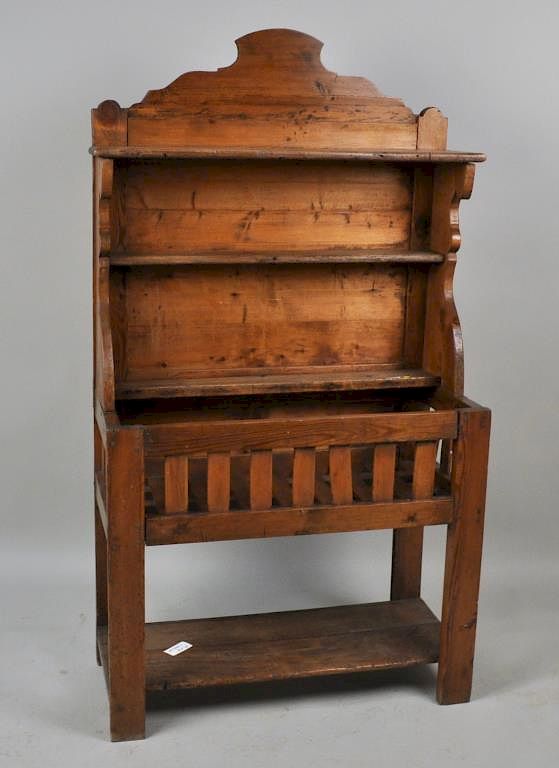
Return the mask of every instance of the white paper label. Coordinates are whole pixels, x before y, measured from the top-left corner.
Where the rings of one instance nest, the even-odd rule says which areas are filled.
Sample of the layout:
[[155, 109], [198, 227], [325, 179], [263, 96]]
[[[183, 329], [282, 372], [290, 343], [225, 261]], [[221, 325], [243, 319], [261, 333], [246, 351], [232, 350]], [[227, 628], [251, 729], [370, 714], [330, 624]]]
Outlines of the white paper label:
[[191, 648], [193, 645], [185, 641], [181, 641], [163, 651], [170, 656], [175, 656]]

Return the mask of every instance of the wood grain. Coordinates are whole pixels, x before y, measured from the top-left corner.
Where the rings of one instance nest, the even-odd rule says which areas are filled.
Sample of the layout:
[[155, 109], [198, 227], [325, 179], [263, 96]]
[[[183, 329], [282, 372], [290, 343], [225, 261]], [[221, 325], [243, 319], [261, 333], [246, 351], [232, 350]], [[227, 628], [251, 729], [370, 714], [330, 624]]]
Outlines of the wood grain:
[[124, 201], [126, 221], [122, 250], [137, 253], [164, 252], [169, 254], [193, 251], [293, 250], [298, 251], [338, 248], [383, 248], [408, 246], [412, 181], [408, 168], [388, 164], [306, 163], [275, 161], [246, 162], [240, 161], [205, 162], [193, 160], [155, 165], [148, 163], [129, 164], [126, 175]]
[[[146, 625], [147, 691], [163, 691], [283, 679], [402, 667], [437, 661], [439, 622], [422, 601], [403, 601], [397, 604], [383, 603], [356, 605], [298, 611], [159, 623]], [[166, 656], [162, 651], [184, 637], [188, 637], [193, 646], [187, 653], [174, 657]], [[106, 656], [105, 634], [102, 629], [98, 635], [102, 655]]]
[[296, 448], [294, 452], [293, 467], [293, 483], [292, 487], [293, 501], [293, 506], [310, 506], [314, 505], [315, 493], [316, 457], [314, 448]]
[[164, 464], [165, 498], [165, 513], [170, 514], [188, 510], [188, 458], [185, 456], [172, 456], [166, 458]]
[[280, 372], [296, 367], [332, 365], [394, 364], [401, 360], [406, 282], [405, 267], [378, 265], [365, 266], [352, 264], [343, 266], [319, 265], [277, 265], [270, 267], [240, 266], [170, 267], [162, 271], [157, 268], [138, 268], [126, 277], [127, 342], [125, 346], [127, 382], [225, 375], [234, 371]]
[[[386, 97], [368, 80], [329, 73], [320, 62], [321, 42], [292, 30], [264, 30], [238, 39], [238, 60], [216, 72], [189, 72], [127, 109], [107, 100], [93, 111], [93, 251], [97, 635], [99, 656], [108, 682], [113, 740], [144, 736], [145, 688], [155, 691], [406, 666], [439, 659], [439, 624], [419, 598], [424, 525], [448, 524], [438, 689], [440, 703], [466, 701], [470, 696], [487, 466], [489, 413], [463, 398], [462, 338], [452, 290], [457, 251], [460, 245], [459, 202], [471, 194], [475, 166], [485, 156], [446, 149], [447, 119], [434, 107], [415, 115], [401, 100]], [[394, 529], [391, 603], [289, 613], [149, 625], [144, 645], [144, 546], [383, 529]], [[183, 638], [194, 644], [187, 654], [170, 659], [162, 650]], [[441, 468], [435, 466], [438, 441], [442, 441]]]
[[180, 147], [164, 146], [152, 146], [140, 147], [131, 145], [124, 147], [101, 148], [93, 146], [90, 151], [93, 156], [114, 159], [147, 160], [181, 160], [190, 159], [247, 160], [337, 160], [361, 162], [422, 164], [435, 163], [449, 164], [462, 163], [483, 163], [486, 159], [486, 154], [477, 152], [447, 151], [423, 151], [411, 149], [371, 149], [365, 146], [353, 150], [349, 149], [345, 150], [334, 146], [317, 149], [307, 148], [301, 149], [286, 147], [279, 149], [273, 146], [257, 147], [218, 147], [185, 145]]
[[272, 451], [253, 451], [250, 455], [250, 508], [255, 510], [268, 509], [272, 506]]
[[437, 439], [454, 437], [456, 433], [456, 413], [452, 411], [439, 412], [351, 414], [337, 417], [278, 418], [156, 424], [146, 426], [144, 433], [146, 455], [153, 458], [175, 455], [201, 455], [224, 452], [296, 448], [301, 447], [321, 447]]
[[331, 490], [333, 503], [337, 505], [347, 505], [352, 503], [353, 499], [351, 449], [346, 446], [330, 447], [329, 456], [329, 470]]
[[108, 478], [108, 670], [111, 735], [113, 741], [143, 738], [145, 726], [144, 609], [144, 474], [141, 430], [129, 427], [112, 434], [108, 455], [109, 472]]
[[252, 372], [236, 371], [230, 376], [216, 375], [203, 377], [193, 376], [191, 371], [183, 371], [178, 379], [153, 379], [134, 381], [126, 380], [117, 383], [117, 396], [122, 400], [157, 398], [205, 397], [212, 396], [278, 394], [312, 392], [344, 392], [362, 390], [402, 390], [435, 388], [440, 382], [440, 378], [422, 369], [412, 369], [389, 366], [321, 366], [305, 366], [297, 370], [290, 367], [281, 372], [276, 369], [256, 369]]
[[372, 471], [372, 497], [374, 502], [387, 502], [392, 500], [394, 495], [395, 474], [396, 464], [396, 445], [392, 444], [380, 444], [375, 446], [373, 455], [374, 457]]
[[[452, 501], [447, 496], [425, 501], [400, 501], [389, 503], [359, 503], [318, 505], [306, 507], [275, 507], [264, 511], [248, 510], [210, 514], [149, 515], [146, 521], [146, 543], [152, 545], [231, 540], [372, 530], [446, 524], [452, 519]], [[287, 493], [286, 488], [282, 485], [282, 492]]]
[[469, 701], [471, 695], [481, 563], [491, 414], [489, 410], [478, 406], [460, 413], [458, 436], [453, 445], [452, 486], [455, 502], [455, 518], [448, 527], [441, 625], [441, 655], [437, 683], [437, 699], [442, 705]]
[[211, 512], [225, 512], [229, 509], [230, 501], [230, 454], [226, 452], [213, 452], [208, 455], [207, 464], [207, 498], [208, 510]]
[[[395, 600], [419, 597], [421, 589], [421, 580], [423, 541], [423, 529], [419, 527], [412, 530], [400, 531], [395, 531], [393, 539], [391, 592], [391, 599]], [[415, 444], [412, 486], [412, 494], [414, 499], [428, 499], [433, 496], [435, 477], [437, 446], [437, 441], [419, 443]]]

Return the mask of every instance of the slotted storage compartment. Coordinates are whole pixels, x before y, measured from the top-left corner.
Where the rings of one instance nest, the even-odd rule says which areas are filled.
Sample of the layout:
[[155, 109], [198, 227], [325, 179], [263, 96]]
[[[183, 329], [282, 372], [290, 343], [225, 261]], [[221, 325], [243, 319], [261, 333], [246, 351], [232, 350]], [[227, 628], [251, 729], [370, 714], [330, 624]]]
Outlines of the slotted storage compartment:
[[457, 412], [454, 408], [400, 397], [376, 397], [362, 393], [360, 397], [335, 395], [312, 400], [308, 397], [255, 398], [203, 401], [192, 399], [169, 404], [127, 403], [121, 410], [121, 424], [141, 425], [144, 437], [146, 500], [146, 542], [152, 544], [332, 532], [446, 523], [451, 520], [452, 504], [449, 489], [448, 465], [443, 471], [437, 461], [443, 440], [447, 446], [457, 435]]
[[[109, 100], [94, 110], [95, 475], [98, 658], [108, 677], [112, 739], [140, 738], [144, 735], [145, 692], [332, 674], [439, 662], [437, 697], [442, 704], [469, 700], [471, 688], [489, 430], [489, 411], [463, 398], [462, 336], [451, 289], [459, 244], [458, 204], [471, 193], [475, 165], [484, 156], [446, 150], [446, 119], [432, 107], [415, 116], [400, 100], [384, 97], [369, 81], [330, 74], [319, 61], [320, 42], [290, 30], [268, 30], [241, 38], [237, 63], [215, 73], [189, 73], [126, 110]], [[154, 545], [370, 530], [394, 529], [390, 602], [282, 613], [144, 624], [144, 547]], [[440, 622], [420, 598], [423, 527], [448, 525], [443, 605]], [[169, 657], [164, 650], [184, 639], [194, 644], [187, 653]]]

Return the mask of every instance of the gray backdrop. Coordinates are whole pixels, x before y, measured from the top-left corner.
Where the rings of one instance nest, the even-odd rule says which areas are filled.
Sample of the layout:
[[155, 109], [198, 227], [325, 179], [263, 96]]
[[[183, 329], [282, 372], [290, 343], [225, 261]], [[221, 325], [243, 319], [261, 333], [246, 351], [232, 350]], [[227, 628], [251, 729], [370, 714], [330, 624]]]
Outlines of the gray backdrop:
[[[477, 0], [350, 2], [190, 2], [186, 0], [150, 2], [32, 2], [2, 3], [0, 39], [2, 200], [1, 358], [2, 589], [0, 766], [79, 765], [174, 765], [189, 759], [192, 766], [349, 766], [518, 765], [548, 766], [556, 763], [559, 706], [558, 663], [558, 396], [557, 119], [557, 3]], [[149, 715], [147, 742], [111, 745], [107, 740], [107, 707], [101, 674], [94, 661], [91, 462], [91, 201], [89, 109], [108, 97], [128, 106], [187, 70], [227, 66], [235, 57], [234, 39], [252, 30], [287, 25], [324, 40], [323, 61], [330, 70], [370, 77], [386, 94], [402, 97], [415, 111], [435, 103], [449, 118], [450, 148], [488, 152], [489, 161], [479, 168], [473, 198], [460, 206], [463, 241], [455, 283], [466, 349], [466, 393], [494, 410], [487, 527], [474, 696], [471, 705], [442, 708], [434, 705], [434, 670], [379, 676], [371, 680], [239, 701], [204, 702]], [[201, 545], [149, 550], [149, 619], [241, 613], [383, 599], [388, 593], [390, 535], [382, 533]], [[439, 609], [443, 538], [439, 531], [427, 533], [424, 595]]]

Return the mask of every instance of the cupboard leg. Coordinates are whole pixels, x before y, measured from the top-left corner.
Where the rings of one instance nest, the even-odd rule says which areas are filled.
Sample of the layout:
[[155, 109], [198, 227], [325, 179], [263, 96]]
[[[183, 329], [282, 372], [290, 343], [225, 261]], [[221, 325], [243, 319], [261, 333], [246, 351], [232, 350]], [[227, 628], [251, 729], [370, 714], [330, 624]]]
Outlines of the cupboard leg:
[[[108, 611], [107, 606], [107, 545], [105, 533], [97, 505], [95, 503], [95, 562], [96, 584], [96, 630], [102, 626], [107, 626]], [[96, 656], [98, 665], [101, 666], [101, 660], [96, 639]]]
[[487, 409], [460, 412], [458, 436], [454, 444], [452, 468], [452, 485], [455, 502], [455, 516], [453, 522], [448, 526], [441, 626], [440, 652], [437, 685], [437, 701], [443, 705], [469, 701], [471, 693], [483, 533], [490, 423], [490, 413]]
[[392, 562], [391, 587], [391, 600], [396, 600], [420, 597], [423, 544], [423, 528], [395, 529], [393, 535]]
[[138, 430], [124, 429], [112, 434], [109, 449], [108, 497], [108, 668], [111, 737], [113, 741], [140, 739], [145, 736], [145, 671], [144, 648], [145, 616], [144, 595], [144, 485], [142, 433]]

